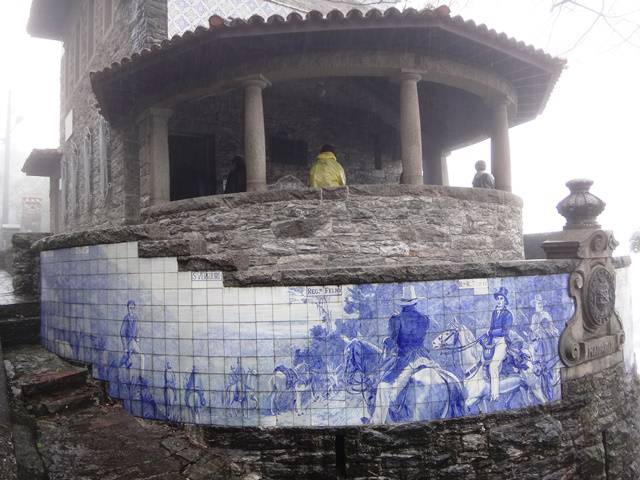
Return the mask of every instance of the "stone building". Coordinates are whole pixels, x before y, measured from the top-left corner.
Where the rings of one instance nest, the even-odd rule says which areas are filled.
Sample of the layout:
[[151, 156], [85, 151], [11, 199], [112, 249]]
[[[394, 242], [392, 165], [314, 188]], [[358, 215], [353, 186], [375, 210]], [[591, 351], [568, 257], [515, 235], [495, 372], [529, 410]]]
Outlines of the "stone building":
[[[139, 175], [125, 159], [132, 140], [117, 128], [112, 128], [95, 107], [96, 101], [91, 88], [89, 72], [100, 70], [124, 58], [153, 46], [175, 35], [208, 23], [209, 17], [215, 13], [226, 19], [247, 18], [254, 14], [263, 15], [298, 13], [304, 14], [312, 10], [327, 12], [335, 5], [329, 0], [289, 0], [281, 1], [261, 0], [241, 1], [219, 0], [140, 0], [130, 1], [110, 0], [100, 1], [90, 0], [75, 1], [33, 1], [28, 30], [33, 36], [63, 41], [64, 49], [60, 74], [61, 83], [60, 156], [53, 150], [35, 151], [32, 159], [25, 164], [25, 174], [51, 177], [51, 206], [52, 231], [64, 231], [90, 226], [130, 222], [138, 213], [130, 211], [125, 200], [132, 183]], [[210, 127], [205, 136], [199, 134], [202, 149], [210, 148], [212, 131]], [[176, 144], [186, 135], [193, 134], [176, 122]], [[219, 173], [217, 183], [221, 184], [221, 172], [227, 169], [221, 162], [223, 147], [218, 147], [220, 151], [216, 169]], [[216, 183], [214, 176], [206, 180]]]
[[[64, 40], [60, 150], [35, 151], [24, 166], [27, 173], [62, 178], [57, 233], [26, 247], [20, 256], [40, 255], [42, 343], [57, 355], [92, 365], [94, 375], [134, 416], [195, 425], [190, 432], [211, 446], [246, 450], [263, 478], [637, 478], [638, 385], [629, 377], [632, 356], [624, 336], [632, 333], [626, 258], [613, 257], [616, 240], [596, 222], [605, 204], [589, 192], [590, 180], [569, 181], [570, 195], [557, 206], [568, 225], [541, 241], [545, 259], [525, 259], [520, 198], [511, 193], [509, 127], [534, 119], [543, 110], [565, 62], [483, 26], [450, 15], [449, 9], [327, 10], [333, 2], [251, 2], [260, 14], [248, 15], [243, 3], [143, 0], [124, 2], [56, 2], [33, 0], [29, 30], [35, 35]], [[447, 187], [446, 152], [491, 137], [491, 163], [497, 189]], [[302, 187], [315, 153], [325, 143], [335, 144], [349, 181], [347, 187], [320, 189]], [[248, 192], [221, 195], [231, 156], [245, 154]]]

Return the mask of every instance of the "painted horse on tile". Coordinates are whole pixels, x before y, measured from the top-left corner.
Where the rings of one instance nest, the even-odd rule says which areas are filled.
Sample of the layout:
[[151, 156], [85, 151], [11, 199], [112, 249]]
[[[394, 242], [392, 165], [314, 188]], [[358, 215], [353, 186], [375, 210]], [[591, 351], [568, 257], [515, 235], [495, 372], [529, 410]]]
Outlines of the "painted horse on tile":
[[282, 412], [294, 410], [297, 415], [303, 415], [305, 406], [311, 399], [315, 399], [316, 396], [313, 391], [313, 375], [306, 363], [300, 363], [293, 368], [283, 365], [276, 366], [270, 379], [270, 410], [272, 415], [277, 415]]
[[[412, 366], [406, 386], [391, 397], [388, 405], [378, 405], [376, 400], [381, 396], [379, 390], [382, 386], [381, 374], [388, 359], [384, 349], [365, 340], [352, 339], [345, 349], [343, 379], [348, 394], [361, 394], [370, 416], [362, 419], [363, 423], [393, 423], [439, 419], [461, 416], [463, 412], [462, 384], [456, 376], [440, 367], [437, 363], [426, 359], [419, 365]], [[381, 408], [385, 408], [384, 412], [380, 414]]]
[[[475, 407], [484, 412], [488, 411], [486, 402], [490, 399], [490, 383], [487, 369], [488, 365], [483, 345], [464, 324], [454, 320], [451, 324], [449, 329], [443, 332], [433, 340], [432, 345], [435, 350], [457, 354], [457, 361], [463, 372], [465, 407], [469, 411]], [[541, 403], [546, 403], [546, 398], [543, 393], [541, 379], [535, 372], [533, 355], [530, 348], [522, 341], [518, 341], [520, 347], [509, 353], [511, 357], [510, 362], [506, 362], [505, 367], [500, 375], [499, 388], [500, 395], [508, 395], [505, 403], [508, 408], [516, 395], [520, 393], [525, 406], [531, 405], [530, 394]], [[511, 372], [504, 375], [504, 369]]]

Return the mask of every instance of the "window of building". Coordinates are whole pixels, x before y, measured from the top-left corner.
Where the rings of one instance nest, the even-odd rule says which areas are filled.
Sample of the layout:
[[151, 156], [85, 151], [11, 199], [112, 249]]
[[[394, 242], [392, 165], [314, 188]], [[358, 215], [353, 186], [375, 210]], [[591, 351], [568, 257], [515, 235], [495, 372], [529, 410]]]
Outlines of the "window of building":
[[86, 207], [90, 208], [93, 195], [93, 177], [92, 173], [93, 155], [93, 135], [90, 129], [86, 127], [82, 148], [82, 160], [83, 174], [85, 198]]
[[103, 15], [103, 32], [105, 35], [113, 23], [114, 5], [114, 0], [104, 0], [104, 4], [103, 6], [104, 10]]
[[79, 25], [76, 25], [75, 33], [74, 52], [74, 80], [76, 81], [80, 78], [81, 55], [81, 48], [80, 50], [81, 42], [81, 37]]
[[94, 50], [94, 23], [95, 7], [94, 0], [88, 0], [87, 17], [87, 44], [88, 60], [90, 61], [93, 56]]
[[110, 176], [111, 177], [109, 158], [110, 126], [104, 118], [100, 118], [98, 125], [98, 144], [99, 166], [99, 187], [101, 196], [105, 201], [108, 197], [111, 184]]

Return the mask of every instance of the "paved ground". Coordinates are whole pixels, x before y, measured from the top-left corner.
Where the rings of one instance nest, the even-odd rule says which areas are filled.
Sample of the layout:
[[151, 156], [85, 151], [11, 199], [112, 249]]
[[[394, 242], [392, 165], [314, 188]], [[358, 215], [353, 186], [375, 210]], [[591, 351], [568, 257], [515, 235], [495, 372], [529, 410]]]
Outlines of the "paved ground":
[[48, 479], [55, 480], [187, 480], [225, 480], [229, 479], [256, 480], [262, 478], [243, 465], [242, 458], [233, 459], [230, 452], [207, 450], [191, 442], [184, 431], [159, 422], [150, 422], [132, 417], [118, 405], [99, 405], [73, 413], [40, 418], [37, 422], [37, 448], [43, 460]]
[[[189, 440], [186, 430], [160, 422], [147, 421], [133, 417], [118, 404], [106, 401], [100, 385], [86, 376], [84, 369], [72, 365], [38, 346], [31, 345], [8, 349], [4, 352], [5, 366], [15, 398], [13, 408], [24, 419], [22, 423], [29, 426], [30, 431], [22, 431], [25, 440], [16, 442], [16, 449], [29, 450], [29, 440], [32, 444], [31, 452], [18, 456], [18, 462], [41, 463], [40, 467], [28, 471], [18, 478], [32, 480], [38, 478], [54, 480], [222, 480], [230, 479], [255, 480], [262, 478], [254, 472], [259, 470], [258, 458], [249, 458], [242, 452], [204, 448]], [[0, 429], [0, 455], [4, 446]], [[78, 375], [82, 376], [82, 382], [78, 383]], [[12, 480], [16, 477], [5, 477]]]

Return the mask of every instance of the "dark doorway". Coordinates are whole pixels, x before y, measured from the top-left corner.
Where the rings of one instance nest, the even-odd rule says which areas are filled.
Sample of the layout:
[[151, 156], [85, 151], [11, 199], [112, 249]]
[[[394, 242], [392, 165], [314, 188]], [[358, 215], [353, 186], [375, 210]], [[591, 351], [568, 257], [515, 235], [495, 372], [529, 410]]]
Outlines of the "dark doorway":
[[170, 134], [169, 139], [170, 167], [170, 192], [172, 201], [202, 196], [212, 195], [216, 193], [215, 156], [215, 144], [213, 136], [181, 134]]

